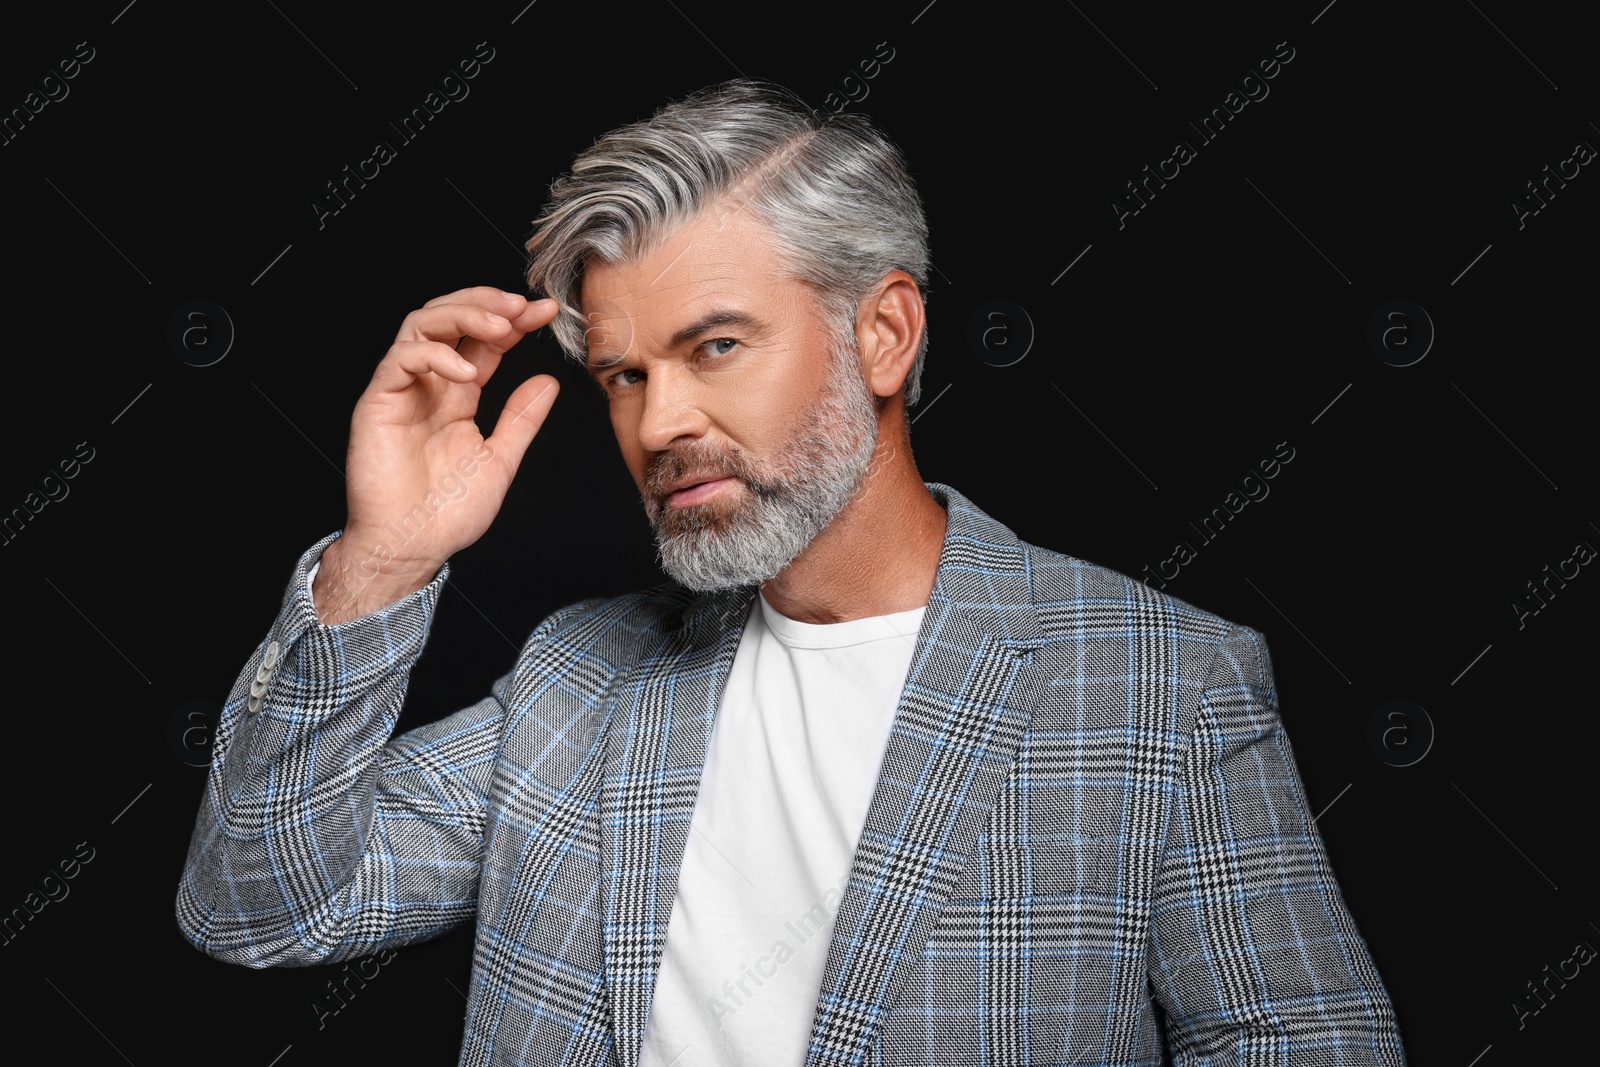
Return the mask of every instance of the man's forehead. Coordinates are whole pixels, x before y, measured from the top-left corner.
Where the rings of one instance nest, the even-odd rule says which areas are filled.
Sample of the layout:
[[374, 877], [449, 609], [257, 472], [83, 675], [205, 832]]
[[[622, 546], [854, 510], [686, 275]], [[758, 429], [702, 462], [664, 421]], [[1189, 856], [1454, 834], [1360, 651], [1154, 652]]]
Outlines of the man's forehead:
[[730, 211], [706, 210], [694, 220], [678, 228], [641, 255], [622, 262], [594, 260], [585, 269], [580, 290], [580, 308], [587, 321], [586, 340], [591, 356], [619, 354], [641, 333], [648, 336], [653, 346], [685, 341], [695, 325], [752, 325], [795, 303], [797, 283], [788, 276], [766, 226]]

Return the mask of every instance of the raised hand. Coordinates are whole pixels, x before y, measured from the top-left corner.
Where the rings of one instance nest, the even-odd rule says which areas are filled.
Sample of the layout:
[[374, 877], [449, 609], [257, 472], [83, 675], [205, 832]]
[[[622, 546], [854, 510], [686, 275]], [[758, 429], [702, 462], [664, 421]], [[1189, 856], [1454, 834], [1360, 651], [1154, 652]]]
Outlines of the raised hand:
[[490, 287], [474, 287], [436, 298], [408, 315], [353, 411], [346, 470], [348, 513], [342, 537], [325, 550], [312, 594], [321, 621], [332, 625], [372, 612], [426, 585], [450, 556], [479, 539], [495, 517], [525, 453], [552, 406], [560, 386], [551, 375], [537, 375], [523, 382], [511, 395], [488, 438], [483, 437], [474, 421], [483, 388], [510, 347], [554, 318], [558, 307], [553, 299], [534, 301]]

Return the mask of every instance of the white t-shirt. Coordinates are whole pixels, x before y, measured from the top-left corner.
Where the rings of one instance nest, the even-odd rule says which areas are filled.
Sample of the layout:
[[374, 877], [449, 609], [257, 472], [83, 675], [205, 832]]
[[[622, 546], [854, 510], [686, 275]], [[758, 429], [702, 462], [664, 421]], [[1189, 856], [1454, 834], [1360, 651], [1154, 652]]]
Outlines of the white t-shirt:
[[925, 608], [832, 624], [807, 624], [783, 616], [758, 594], [742, 635], [715, 722], [692, 820], [642, 1049], [641, 1067], [800, 1067], [805, 1059], [834, 920], [871, 798]]

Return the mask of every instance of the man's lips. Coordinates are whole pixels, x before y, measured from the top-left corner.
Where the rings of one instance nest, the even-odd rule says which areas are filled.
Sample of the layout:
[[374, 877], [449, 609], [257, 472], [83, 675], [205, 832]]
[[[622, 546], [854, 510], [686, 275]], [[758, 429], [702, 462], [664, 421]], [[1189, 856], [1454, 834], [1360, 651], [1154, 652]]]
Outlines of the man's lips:
[[731, 476], [719, 476], [702, 480], [687, 479], [674, 484], [680, 487], [669, 493], [665, 501], [668, 507], [685, 507], [695, 505], [709, 499], [728, 488], [737, 480]]

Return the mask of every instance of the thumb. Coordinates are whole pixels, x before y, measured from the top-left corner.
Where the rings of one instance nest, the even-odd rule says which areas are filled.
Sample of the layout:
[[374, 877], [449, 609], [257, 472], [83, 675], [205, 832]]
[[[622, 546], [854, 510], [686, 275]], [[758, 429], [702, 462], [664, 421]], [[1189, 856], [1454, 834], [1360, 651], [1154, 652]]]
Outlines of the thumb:
[[541, 427], [559, 391], [559, 382], [552, 375], [538, 375], [524, 382], [512, 393], [496, 423], [494, 430], [487, 442], [494, 451], [505, 459], [512, 474], [517, 470], [526, 451]]

